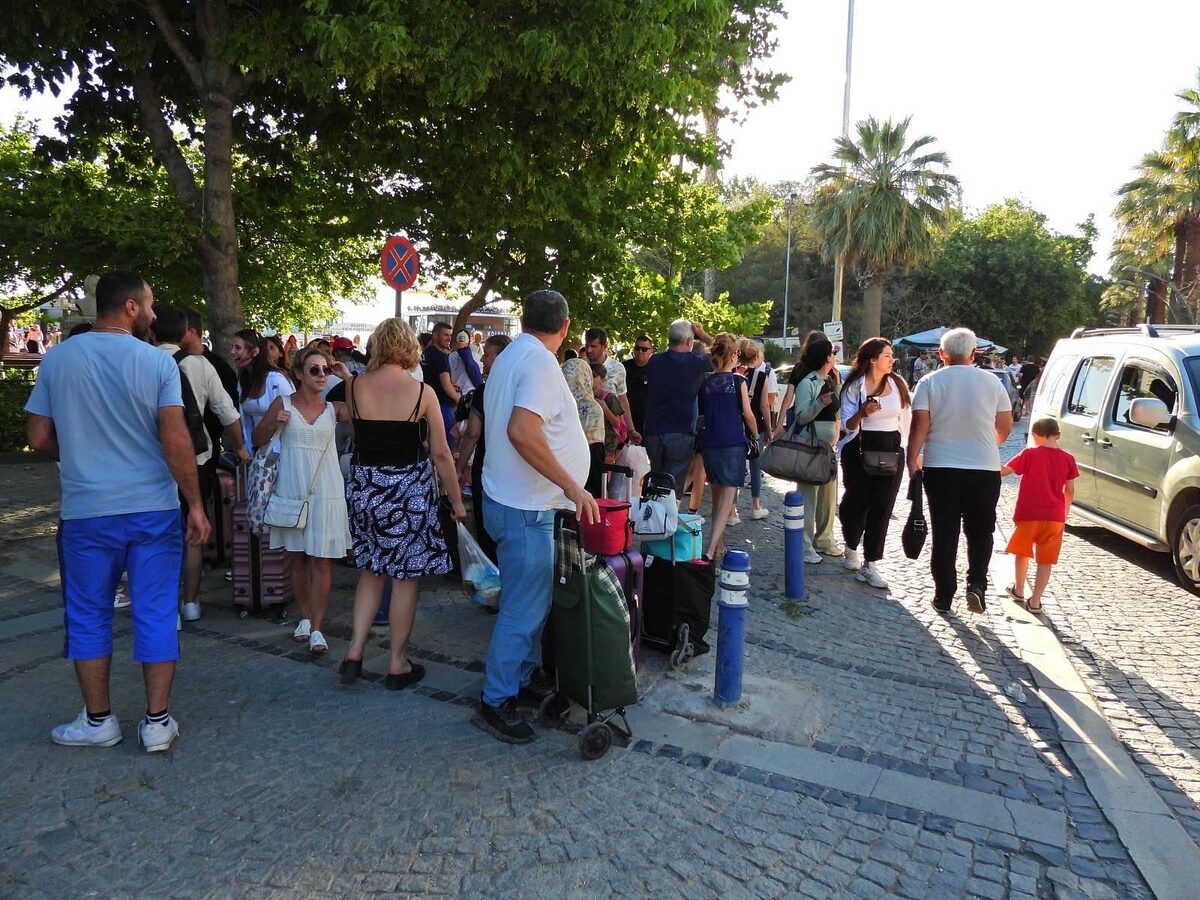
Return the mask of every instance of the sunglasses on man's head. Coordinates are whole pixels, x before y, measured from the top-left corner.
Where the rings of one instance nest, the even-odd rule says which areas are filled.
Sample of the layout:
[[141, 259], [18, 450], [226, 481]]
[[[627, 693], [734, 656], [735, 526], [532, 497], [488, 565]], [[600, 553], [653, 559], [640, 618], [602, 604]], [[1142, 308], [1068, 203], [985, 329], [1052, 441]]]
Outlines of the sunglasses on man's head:
[[310, 376], [316, 377], [322, 375], [328, 376], [332, 371], [330, 367], [326, 366], [313, 365], [313, 366], [308, 367], [307, 371]]

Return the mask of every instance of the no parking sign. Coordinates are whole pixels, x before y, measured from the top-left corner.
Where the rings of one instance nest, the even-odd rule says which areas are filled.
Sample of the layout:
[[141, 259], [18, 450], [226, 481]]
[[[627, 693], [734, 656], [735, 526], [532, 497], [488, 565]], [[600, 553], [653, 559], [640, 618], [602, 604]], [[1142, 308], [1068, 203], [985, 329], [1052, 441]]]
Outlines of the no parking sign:
[[381, 269], [384, 280], [397, 291], [409, 290], [415, 283], [419, 270], [419, 256], [412, 242], [402, 236], [392, 236], [387, 240], [381, 255]]

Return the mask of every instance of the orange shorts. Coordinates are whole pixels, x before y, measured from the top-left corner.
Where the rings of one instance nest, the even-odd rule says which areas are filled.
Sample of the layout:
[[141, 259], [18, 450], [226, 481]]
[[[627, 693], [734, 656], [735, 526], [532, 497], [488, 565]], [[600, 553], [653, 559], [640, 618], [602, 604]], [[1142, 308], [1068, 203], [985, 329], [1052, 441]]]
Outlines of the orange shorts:
[[1007, 553], [1028, 558], [1035, 558], [1038, 564], [1056, 564], [1059, 557], [1064, 530], [1064, 523], [1057, 521], [1022, 521], [1014, 523], [1015, 527], [1006, 549]]

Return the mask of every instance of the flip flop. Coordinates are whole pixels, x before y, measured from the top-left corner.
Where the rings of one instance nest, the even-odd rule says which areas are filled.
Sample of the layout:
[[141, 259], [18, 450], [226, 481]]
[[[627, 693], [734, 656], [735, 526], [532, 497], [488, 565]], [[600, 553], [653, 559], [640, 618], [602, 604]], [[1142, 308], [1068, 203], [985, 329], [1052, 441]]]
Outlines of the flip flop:
[[423, 666], [413, 663], [410, 671], [402, 674], [397, 674], [387, 673], [385, 680], [385, 688], [389, 690], [402, 690], [421, 681], [425, 674], [425, 670]]
[[1024, 608], [1029, 612], [1035, 615], [1041, 615], [1044, 611], [1044, 604], [1040, 603], [1036, 608], [1030, 606], [1027, 600], [1023, 604]]
[[1012, 599], [1019, 604], [1024, 605], [1027, 603], [1027, 598], [1016, 593], [1015, 584], [1006, 586], [1006, 594]]

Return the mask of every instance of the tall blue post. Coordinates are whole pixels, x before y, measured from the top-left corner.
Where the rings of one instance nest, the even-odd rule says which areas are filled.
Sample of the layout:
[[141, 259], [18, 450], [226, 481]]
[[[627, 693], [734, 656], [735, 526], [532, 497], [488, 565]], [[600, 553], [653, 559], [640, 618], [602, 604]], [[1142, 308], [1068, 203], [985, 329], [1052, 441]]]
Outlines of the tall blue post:
[[785, 597], [790, 600], [803, 600], [806, 594], [805, 589], [804, 554], [803, 541], [805, 518], [803, 495], [798, 491], [790, 491], [785, 497], [784, 523], [785, 535], [784, 557], [785, 577]]
[[745, 551], [731, 550], [725, 553], [721, 561], [718, 597], [718, 634], [714, 686], [714, 700], [721, 707], [735, 704], [740, 700], [742, 692], [743, 657], [748, 601], [746, 596], [751, 568], [749, 555]]

